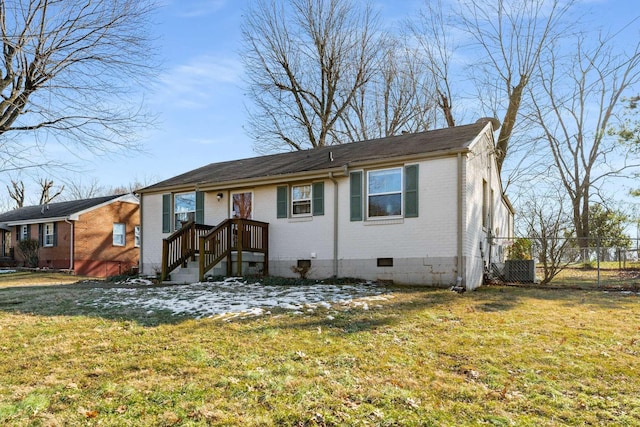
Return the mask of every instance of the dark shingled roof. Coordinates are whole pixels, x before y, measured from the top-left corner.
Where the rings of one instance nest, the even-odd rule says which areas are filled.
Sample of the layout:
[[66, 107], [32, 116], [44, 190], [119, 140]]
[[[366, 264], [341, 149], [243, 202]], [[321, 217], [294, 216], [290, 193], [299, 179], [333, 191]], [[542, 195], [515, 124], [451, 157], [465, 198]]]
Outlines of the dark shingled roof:
[[417, 133], [406, 134], [371, 140], [329, 146], [308, 150], [283, 153], [210, 164], [163, 181], [140, 190], [141, 192], [154, 191], [169, 187], [212, 184], [257, 178], [261, 178], [338, 168], [350, 163], [439, 152], [464, 150], [474, 140], [486, 125], [486, 120], [477, 123]]
[[29, 221], [52, 218], [63, 218], [110, 201], [123, 196], [121, 193], [120, 195], [115, 195], [72, 201], [53, 203], [46, 205], [37, 205], [20, 208], [1, 214], [0, 215], [0, 223], [4, 223], [22, 221]]

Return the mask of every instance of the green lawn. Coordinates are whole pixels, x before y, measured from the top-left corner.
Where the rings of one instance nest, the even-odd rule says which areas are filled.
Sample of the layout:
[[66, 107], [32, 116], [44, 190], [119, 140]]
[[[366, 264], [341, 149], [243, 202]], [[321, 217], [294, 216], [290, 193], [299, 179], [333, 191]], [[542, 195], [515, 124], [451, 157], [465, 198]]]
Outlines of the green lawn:
[[0, 425], [33, 426], [99, 425], [104, 426], [224, 426], [399, 426], [516, 425], [521, 426], [598, 425], [640, 425], [640, 297], [634, 293], [489, 287], [460, 295], [446, 290], [391, 288], [391, 296], [365, 308], [355, 305], [316, 309], [313, 313], [297, 314], [283, 310], [256, 318], [233, 321], [156, 318], [151, 327], [145, 310], [95, 313], [74, 307], [87, 291], [82, 286], [67, 285], [51, 287], [4, 287], [0, 292]]

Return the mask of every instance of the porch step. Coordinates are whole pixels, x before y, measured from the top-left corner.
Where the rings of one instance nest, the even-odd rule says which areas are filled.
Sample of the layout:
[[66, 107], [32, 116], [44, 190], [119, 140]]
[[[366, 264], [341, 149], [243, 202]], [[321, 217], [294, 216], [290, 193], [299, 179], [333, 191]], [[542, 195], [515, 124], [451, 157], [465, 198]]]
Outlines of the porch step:
[[[186, 267], [179, 267], [170, 273], [170, 283], [183, 284], [197, 283], [199, 278], [199, 262], [196, 255], [196, 261], [189, 261]], [[243, 253], [243, 273], [246, 275], [254, 275], [263, 273], [264, 263], [264, 254], [246, 252], [248, 253]], [[205, 276], [225, 276], [227, 273], [227, 261], [223, 260], [212, 269], [207, 272]], [[237, 253], [232, 253], [232, 271], [237, 271]]]

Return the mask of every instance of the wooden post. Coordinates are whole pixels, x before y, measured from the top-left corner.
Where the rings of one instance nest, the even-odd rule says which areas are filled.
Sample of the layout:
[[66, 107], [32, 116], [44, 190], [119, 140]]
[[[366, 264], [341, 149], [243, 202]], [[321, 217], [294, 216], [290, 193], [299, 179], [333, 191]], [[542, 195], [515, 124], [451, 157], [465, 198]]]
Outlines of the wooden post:
[[232, 276], [232, 257], [233, 235], [233, 222], [229, 220], [227, 228], [227, 244], [226, 248], [227, 252], [227, 277]]
[[163, 238], [162, 257], [162, 263], [160, 281], [162, 282], [166, 279], [168, 272], [167, 273], [168, 267], [168, 254], [169, 244], [167, 240]]
[[263, 274], [268, 276], [269, 272], [269, 237], [268, 239], [269, 231], [269, 224], [265, 224], [262, 228], [262, 234], [263, 232], [262, 241], [264, 251]]
[[244, 235], [243, 237], [244, 221], [240, 218], [237, 223], [237, 228], [238, 232], [237, 239], [237, 272], [238, 276], [242, 277], [242, 255], [243, 241]]
[[196, 257], [196, 249], [197, 231], [195, 222], [191, 222], [190, 237], [190, 242], [191, 248], [190, 246], [191, 256], [191, 261], [195, 261]]
[[205, 250], [205, 240], [204, 236], [200, 236], [199, 239], [199, 256], [200, 254], [199, 261], [199, 282], [203, 282], [204, 280], [205, 258], [206, 251]]

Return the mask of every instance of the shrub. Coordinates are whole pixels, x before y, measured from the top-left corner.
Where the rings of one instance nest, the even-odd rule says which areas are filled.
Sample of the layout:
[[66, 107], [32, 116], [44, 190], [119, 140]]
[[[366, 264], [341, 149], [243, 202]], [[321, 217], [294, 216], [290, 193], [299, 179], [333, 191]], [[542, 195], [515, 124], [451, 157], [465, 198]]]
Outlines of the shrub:
[[525, 238], [517, 238], [512, 245], [509, 250], [508, 259], [513, 260], [531, 260], [531, 256], [532, 240]]
[[32, 239], [26, 239], [18, 242], [18, 250], [22, 256], [25, 262], [26, 266], [33, 268], [38, 267], [39, 261], [39, 257], [38, 253], [39, 249], [39, 244], [38, 240]]

